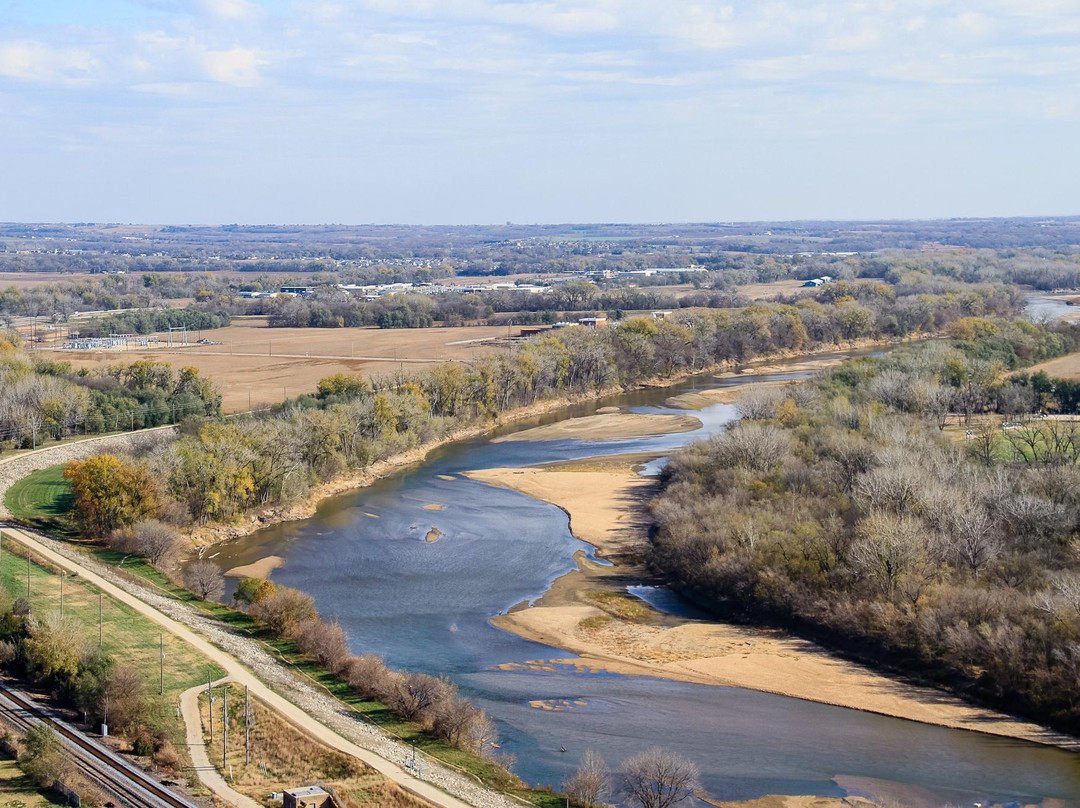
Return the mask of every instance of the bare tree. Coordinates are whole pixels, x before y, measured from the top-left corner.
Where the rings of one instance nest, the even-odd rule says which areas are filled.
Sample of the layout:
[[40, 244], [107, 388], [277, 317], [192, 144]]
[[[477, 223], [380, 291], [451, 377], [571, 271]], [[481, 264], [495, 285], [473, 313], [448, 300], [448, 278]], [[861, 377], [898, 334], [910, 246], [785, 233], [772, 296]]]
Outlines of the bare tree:
[[136, 552], [144, 556], [154, 567], [163, 568], [169, 566], [173, 560], [178, 549], [180, 540], [179, 533], [172, 527], [157, 520], [146, 520], [136, 524], [133, 529], [134, 545]]
[[224, 578], [219, 568], [213, 562], [205, 560], [198, 560], [189, 565], [184, 572], [183, 579], [185, 587], [201, 599], [207, 601], [217, 601], [225, 592]]
[[698, 767], [692, 762], [671, 751], [658, 748], [654, 748], [628, 758], [621, 766], [619, 790], [628, 803], [639, 808], [670, 808], [687, 802], [700, 789]]
[[919, 523], [911, 517], [897, 517], [885, 512], [877, 512], [863, 520], [858, 527], [858, 538], [852, 548], [852, 560], [857, 570], [874, 582], [884, 596], [891, 599], [900, 579], [917, 565], [921, 549], [918, 538]]
[[603, 804], [610, 790], [610, 780], [605, 761], [595, 750], [586, 750], [576, 772], [563, 782], [563, 791], [574, 802], [584, 808], [593, 808]]
[[738, 392], [735, 406], [741, 417], [747, 420], [765, 420], [775, 417], [779, 405], [786, 396], [785, 390], [779, 388], [766, 386], [760, 383], [747, 385]]
[[314, 658], [318, 663], [335, 674], [344, 668], [349, 655], [347, 638], [345, 632], [337, 621], [328, 623], [316, 615], [300, 624], [296, 643], [302, 652]]
[[977, 580], [981, 570], [1000, 553], [1001, 547], [999, 539], [998, 527], [982, 507], [975, 505], [954, 509], [951, 518], [950, 532], [953, 542], [953, 551], [959, 562], [968, 568]]

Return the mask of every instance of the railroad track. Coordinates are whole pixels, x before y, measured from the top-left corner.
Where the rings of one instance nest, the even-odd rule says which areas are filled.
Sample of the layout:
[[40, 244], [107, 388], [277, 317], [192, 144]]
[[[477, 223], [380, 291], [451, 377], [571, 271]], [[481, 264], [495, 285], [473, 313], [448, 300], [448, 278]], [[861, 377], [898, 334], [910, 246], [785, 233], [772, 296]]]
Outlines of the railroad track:
[[8, 722], [24, 730], [43, 722], [57, 732], [76, 767], [93, 783], [99, 786], [121, 804], [133, 808], [200, 808], [195, 803], [176, 794], [112, 751], [92, 741], [49, 710], [37, 704], [25, 694], [0, 682], [0, 710]]

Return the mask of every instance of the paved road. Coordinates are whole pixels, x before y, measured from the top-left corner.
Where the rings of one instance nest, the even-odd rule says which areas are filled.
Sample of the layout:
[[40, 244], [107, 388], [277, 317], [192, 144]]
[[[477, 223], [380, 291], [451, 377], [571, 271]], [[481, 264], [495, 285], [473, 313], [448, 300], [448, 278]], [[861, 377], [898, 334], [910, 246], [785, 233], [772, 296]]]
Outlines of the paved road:
[[468, 808], [469, 804], [446, 793], [429, 782], [419, 779], [403, 768], [350, 741], [332, 730], [271, 689], [233, 658], [190, 629], [78, 563], [54, 551], [23, 531], [4, 526], [4, 532], [54, 564], [78, 574], [116, 600], [126, 604], [184, 641], [224, 669], [232, 681], [249, 687], [252, 695], [261, 700], [296, 726], [326, 745], [357, 758], [413, 794], [435, 805], [444, 808]]
[[[232, 789], [210, 760], [203, 734], [198, 698], [206, 686], [201, 684], [187, 690], [182, 694], [180, 704], [182, 717], [185, 723], [186, 741], [195, 771], [201, 782], [214, 793], [236, 808], [262, 808], [256, 801]], [[232, 680], [228, 677], [212, 682], [211, 687], [217, 687]]]

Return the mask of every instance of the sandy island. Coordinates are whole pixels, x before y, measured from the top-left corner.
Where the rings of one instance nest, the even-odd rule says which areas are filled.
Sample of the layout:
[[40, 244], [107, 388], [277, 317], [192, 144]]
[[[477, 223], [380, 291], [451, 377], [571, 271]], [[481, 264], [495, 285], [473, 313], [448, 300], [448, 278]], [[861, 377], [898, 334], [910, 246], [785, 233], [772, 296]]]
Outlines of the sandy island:
[[230, 577], [249, 577], [266, 579], [274, 569], [281, 567], [285, 564], [285, 560], [281, 556], [272, 555], [260, 559], [250, 564], [234, 567], [225, 572], [224, 575]]
[[613, 457], [523, 469], [495, 469], [467, 472], [471, 478], [518, 491], [556, 505], [568, 513], [572, 534], [596, 547], [598, 556], [615, 562], [617, 566], [604, 566], [576, 553], [579, 569], [561, 577], [533, 607], [523, 603], [491, 621], [497, 626], [529, 639], [577, 653], [578, 659], [538, 660], [526, 666], [572, 665], [593, 670], [646, 675], [705, 684], [735, 686], [943, 726], [1018, 738], [1080, 751], [1080, 741], [1026, 721], [968, 704], [939, 690], [907, 684], [833, 655], [814, 643], [777, 631], [681, 618], [658, 612], [626, 593], [626, 585], [646, 579], [639, 560], [646, 545], [646, 501], [654, 482], [635, 473], [640, 458]]
[[527, 441], [549, 441], [569, 439], [601, 440], [648, 436], [691, 431], [702, 427], [702, 422], [696, 418], [689, 415], [641, 414], [614, 412], [607, 412], [588, 416], [574, 418], [513, 433], [493, 439], [492, 443]]

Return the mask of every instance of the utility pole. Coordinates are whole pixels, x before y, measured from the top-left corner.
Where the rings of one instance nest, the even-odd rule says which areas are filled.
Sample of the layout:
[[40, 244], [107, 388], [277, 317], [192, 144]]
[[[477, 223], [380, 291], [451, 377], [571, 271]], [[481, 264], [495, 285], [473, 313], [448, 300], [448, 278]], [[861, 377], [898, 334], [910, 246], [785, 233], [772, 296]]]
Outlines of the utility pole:
[[212, 744], [214, 733], [213, 704], [213, 696], [210, 670], [208, 670], [208, 691], [207, 689], [209, 708], [209, 719], [210, 741]]
[[101, 592], [99, 592], [99, 648], [103, 647], [102, 646], [102, 637], [103, 633], [102, 628], [103, 628], [102, 617], [102, 600], [103, 596]]
[[31, 558], [30, 549], [27, 547], [27, 615], [29, 618], [31, 611]]
[[249, 686], [245, 685], [245, 766], [250, 766], [250, 736], [251, 712]]
[[165, 655], [163, 641], [163, 631], [159, 636], [160, 649], [159, 672], [159, 695], [163, 695], [163, 670]]
[[227, 683], [223, 688], [223, 746], [222, 769], [223, 775], [227, 765], [228, 722], [227, 701]]
[[60, 586], [60, 614], [62, 618], [64, 609], [64, 586], [65, 572], [61, 569]]

